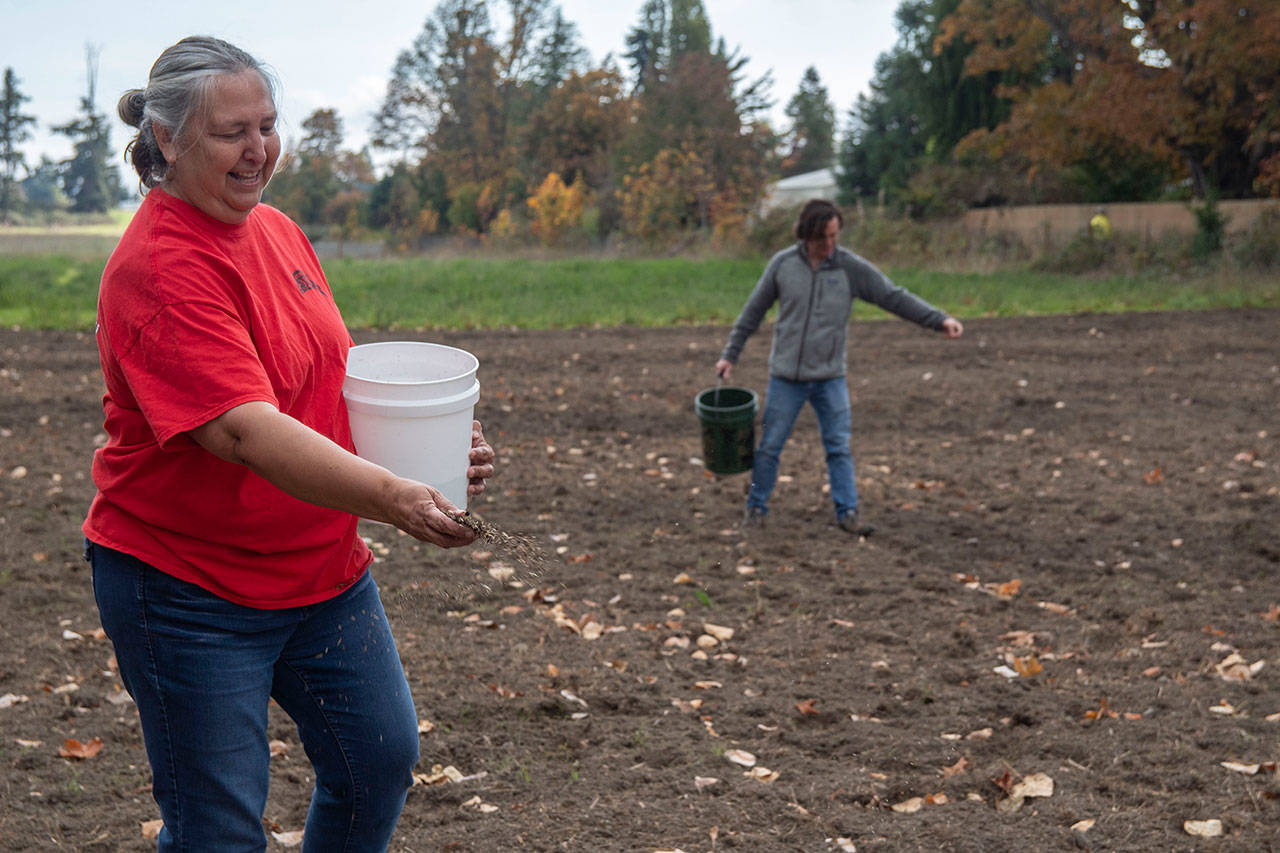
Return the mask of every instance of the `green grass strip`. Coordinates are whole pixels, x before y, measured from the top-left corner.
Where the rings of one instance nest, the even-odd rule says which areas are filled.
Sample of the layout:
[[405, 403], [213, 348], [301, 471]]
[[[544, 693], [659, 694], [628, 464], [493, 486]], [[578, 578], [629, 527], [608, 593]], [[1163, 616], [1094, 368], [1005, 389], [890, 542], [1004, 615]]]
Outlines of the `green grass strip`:
[[[560, 260], [462, 259], [345, 259], [326, 262], [326, 273], [347, 323], [351, 328], [564, 328], [619, 325], [652, 326], [732, 323], [763, 269], [764, 259], [609, 259], [585, 258]], [[1212, 270], [1190, 275], [1085, 276], [1009, 270], [978, 274], [902, 269], [889, 271], [896, 282], [960, 318], [1280, 306], [1280, 275], [1238, 275]], [[91, 330], [94, 322], [97, 287], [106, 261], [68, 256], [0, 255], [0, 326]], [[853, 315], [858, 319], [877, 319], [889, 316], [874, 306], [858, 304]]]

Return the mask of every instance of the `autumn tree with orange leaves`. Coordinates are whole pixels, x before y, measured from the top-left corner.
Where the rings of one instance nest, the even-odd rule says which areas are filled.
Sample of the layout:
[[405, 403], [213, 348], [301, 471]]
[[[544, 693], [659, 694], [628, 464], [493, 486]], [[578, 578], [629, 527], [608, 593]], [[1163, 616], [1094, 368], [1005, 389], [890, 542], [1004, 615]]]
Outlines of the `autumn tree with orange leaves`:
[[967, 73], [1010, 72], [1019, 83], [1007, 85], [1000, 93], [1014, 101], [1010, 117], [993, 130], [971, 133], [957, 148], [959, 154], [982, 153], [993, 160], [1016, 154], [1034, 169], [1147, 156], [1189, 180], [1196, 197], [1280, 196], [1280, 4], [1269, 0], [963, 0], [943, 23], [940, 46], [959, 39], [974, 45], [965, 65]]

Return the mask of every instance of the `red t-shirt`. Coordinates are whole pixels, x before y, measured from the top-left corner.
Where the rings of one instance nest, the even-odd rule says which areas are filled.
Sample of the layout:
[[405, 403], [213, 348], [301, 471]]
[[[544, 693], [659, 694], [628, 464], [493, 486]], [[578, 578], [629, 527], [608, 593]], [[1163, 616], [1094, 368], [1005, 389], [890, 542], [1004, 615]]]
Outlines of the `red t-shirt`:
[[97, 338], [106, 387], [103, 403], [108, 441], [94, 456], [93, 475], [98, 491], [82, 529], [90, 540], [135, 556], [165, 572], [240, 604], [261, 609], [300, 606], [333, 597], [357, 579], [372, 559], [354, 516], [296, 500], [243, 466], [221, 460], [195, 443], [187, 432], [242, 403], [264, 400], [345, 448], [354, 449], [341, 391], [350, 339], [313, 249], [299, 229], [279, 211], [259, 203], [241, 225], [225, 225], [159, 189], [148, 194], [107, 264], [100, 287]]

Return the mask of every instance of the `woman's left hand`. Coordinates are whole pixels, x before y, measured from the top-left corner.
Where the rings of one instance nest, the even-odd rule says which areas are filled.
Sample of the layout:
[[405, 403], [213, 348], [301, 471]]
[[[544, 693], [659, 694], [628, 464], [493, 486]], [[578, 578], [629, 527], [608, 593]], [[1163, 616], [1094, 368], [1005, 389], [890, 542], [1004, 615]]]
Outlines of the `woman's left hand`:
[[470, 466], [467, 471], [469, 482], [467, 489], [468, 496], [475, 496], [483, 493], [486, 487], [486, 480], [494, 475], [494, 468], [495, 452], [484, 438], [481, 423], [477, 420], [473, 420], [471, 448], [469, 454]]

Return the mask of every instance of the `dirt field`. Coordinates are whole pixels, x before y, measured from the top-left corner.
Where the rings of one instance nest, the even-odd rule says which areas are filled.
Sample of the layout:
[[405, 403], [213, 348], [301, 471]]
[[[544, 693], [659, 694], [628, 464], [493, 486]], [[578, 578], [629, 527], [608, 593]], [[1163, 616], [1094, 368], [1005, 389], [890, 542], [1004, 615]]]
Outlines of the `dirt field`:
[[[693, 398], [711, 383], [724, 328], [419, 334], [473, 351], [481, 360], [479, 413], [501, 458], [489, 495], [473, 509], [505, 531], [533, 536], [548, 556], [536, 588], [480, 589], [514, 560], [490, 545], [441, 553], [371, 524], [365, 531], [424, 727], [420, 784], [411, 789], [393, 851], [807, 851], [1280, 850], [1280, 432], [1280, 311], [973, 320], [955, 343], [894, 320], [853, 327], [854, 450], [865, 516], [878, 530], [860, 542], [833, 526], [815, 422], [807, 409], [787, 450], [766, 530], [745, 536], [738, 528], [747, 475], [717, 478], [704, 471]], [[88, 335], [0, 331], [0, 733], [0, 848], [10, 851], [147, 851], [142, 825], [157, 818], [135, 710], [122, 691], [99, 627], [77, 529], [92, 492], [87, 466], [101, 431], [96, 353]], [[290, 721], [274, 711], [271, 735], [281, 742], [265, 822], [287, 842], [302, 826], [312, 778]], [[763, 391], [767, 335], [750, 342], [735, 382]], [[101, 750], [88, 759], [59, 756], [67, 741], [101, 738]], [[1221, 838], [1189, 835], [1185, 821], [1221, 821]]]

